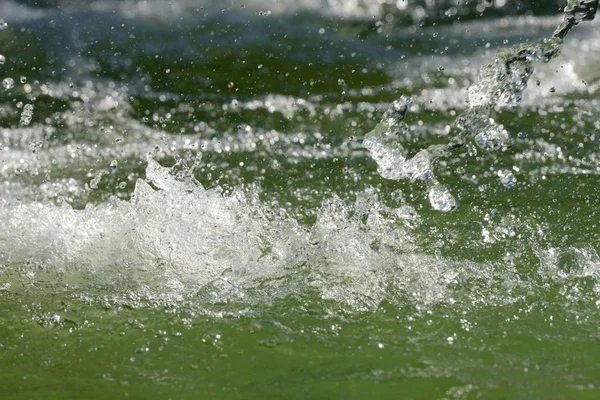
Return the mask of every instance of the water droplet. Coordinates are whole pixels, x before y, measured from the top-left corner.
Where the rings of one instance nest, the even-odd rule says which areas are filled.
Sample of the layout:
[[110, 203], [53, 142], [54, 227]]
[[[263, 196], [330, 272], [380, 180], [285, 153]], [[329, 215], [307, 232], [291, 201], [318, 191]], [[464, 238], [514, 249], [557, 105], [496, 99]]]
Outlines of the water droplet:
[[6, 64], [5, 63], [6, 59], [4, 55], [0, 54], [0, 65]]
[[433, 209], [438, 211], [445, 212], [449, 212], [455, 210], [457, 207], [457, 203], [455, 199], [451, 193], [445, 187], [438, 183], [434, 183], [429, 189], [429, 197], [430, 203]]
[[2, 82], [4, 89], [7, 90], [12, 89], [14, 86], [14, 80], [11, 78], [4, 78]]
[[25, 84], [27, 82], [27, 78], [25, 76], [21, 76], [20, 79], [20, 83]]
[[502, 125], [489, 124], [491, 125], [484, 130], [480, 132], [476, 135], [474, 139], [476, 144], [481, 148], [487, 150], [497, 150], [510, 146], [510, 138], [508, 133]]
[[25, 105], [21, 114], [20, 120], [20, 124], [23, 125], [29, 125], [31, 122], [33, 116], [33, 112], [34, 108], [32, 104], [25, 104]]
[[395, 191], [391, 193], [391, 197], [396, 203], [401, 205], [405, 203], [405, 199], [403, 194], [401, 190], [395, 190]]
[[104, 174], [109, 173], [105, 170], [102, 170], [91, 180], [89, 186], [92, 190], [97, 189], [100, 182]]
[[517, 181], [515, 177], [511, 171], [509, 170], [500, 170], [496, 172], [501, 182], [507, 189], [511, 189], [515, 187]]

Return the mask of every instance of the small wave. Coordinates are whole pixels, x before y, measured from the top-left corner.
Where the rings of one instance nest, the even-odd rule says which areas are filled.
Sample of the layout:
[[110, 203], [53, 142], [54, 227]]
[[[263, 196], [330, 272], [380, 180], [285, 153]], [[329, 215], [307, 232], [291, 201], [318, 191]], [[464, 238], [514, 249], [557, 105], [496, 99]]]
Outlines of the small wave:
[[[470, 308], [479, 304], [486, 306], [512, 303], [534, 291], [547, 290], [536, 284], [540, 279], [553, 283], [560, 281], [574, 287], [583, 279], [598, 279], [595, 250], [589, 246], [584, 248], [536, 250], [541, 268], [526, 280], [510, 260], [484, 262], [447, 258], [423, 251], [416, 243], [421, 218], [412, 207], [389, 208], [380, 201], [374, 191], [365, 191], [351, 204], [334, 197], [321, 206], [315, 224], [303, 227], [278, 206], [260, 201], [258, 193], [238, 190], [226, 195], [220, 188], [206, 189], [191, 177], [181, 176], [149, 159], [145, 180], [139, 179], [131, 201], [113, 200], [77, 211], [68, 205], [1, 200], [0, 207], [1, 232], [0, 237], [0, 286], [4, 291], [19, 292], [69, 290], [133, 306], [186, 304], [201, 308], [213, 304], [228, 304], [244, 309], [250, 305], [308, 294], [344, 307], [347, 312], [373, 310], [385, 302], [401, 308], [427, 309], [440, 304], [464, 304]], [[516, 237], [514, 222], [503, 220], [496, 228], [491, 223], [481, 235], [490, 243]], [[575, 254], [580, 263], [579, 272], [571, 274], [561, 266], [558, 254]]]
[[236, 191], [226, 196], [217, 188], [207, 190], [191, 178], [177, 179], [170, 170], [149, 159], [146, 180], [138, 180], [133, 197], [130, 201], [113, 200], [77, 211], [66, 204], [26, 203], [3, 200], [0, 209], [2, 223], [0, 264], [4, 266], [3, 283], [4, 290], [40, 290], [44, 281], [52, 281], [52, 291], [61, 285], [83, 289], [93, 286], [109, 287], [115, 296], [125, 296], [133, 292], [166, 302], [181, 301], [202, 297], [203, 301], [247, 304], [316, 290], [323, 297], [358, 309], [371, 308], [390, 296], [425, 305], [447, 300], [453, 296], [452, 286], [459, 283], [462, 275], [484, 277], [487, 267], [469, 262], [456, 262], [418, 253], [410, 230], [420, 222], [414, 210], [407, 206], [394, 209], [384, 206], [374, 193], [363, 193], [352, 206], [334, 198], [323, 205], [313, 226], [304, 228], [277, 206], [262, 204], [256, 196]]
[[93, 11], [110, 12], [117, 10], [125, 16], [139, 18], [179, 18], [189, 16], [192, 11], [202, 14], [236, 10], [236, 12], [265, 15], [287, 15], [299, 13], [315, 13], [327, 17], [344, 18], [362, 20], [384, 19], [388, 21], [394, 20], [413, 23], [420, 21], [441, 22], [446, 21], [450, 22], [459, 18], [463, 21], [487, 14], [496, 16], [501, 15], [518, 15], [533, 11], [536, 15], [557, 13], [558, 9], [552, 4], [541, 4], [535, 1], [523, 1], [497, 0], [489, 2], [458, 2], [454, 0], [439, 0], [435, 1], [415, 0], [384, 1], [378, 0], [249, 0], [241, 2], [230, 0], [218, 2], [210, 0], [180, 0], [167, 2], [158, 0], [36, 0], [8, 0], [0, 9], [6, 18], [13, 20], [23, 20], [39, 17], [46, 11], [59, 10], [63, 12]]

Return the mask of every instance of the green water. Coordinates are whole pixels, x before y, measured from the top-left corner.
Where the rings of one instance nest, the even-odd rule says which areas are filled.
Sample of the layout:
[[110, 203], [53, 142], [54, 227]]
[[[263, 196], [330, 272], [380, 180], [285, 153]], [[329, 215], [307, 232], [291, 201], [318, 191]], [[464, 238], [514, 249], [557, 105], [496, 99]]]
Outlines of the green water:
[[[57, 2], [43, 8], [10, 1], [0, 6], [7, 29], [0, 32], [0, 79], [11, 78], [0, 91], [0, 399], [190, 399], [205, 398], [596, 399], [600, 382], [600, 264], [598, 234], [600, 78], [597, 67], [600, 55], [598, 22], [584, 22], [567, 37], [558, 58], [537, 64], [520, 102], [485, 110], [510, 137], [497, 152], [478, 147], [472, 133], [464, 136], [464, 144], [432, 162], [435, 179], [386, 180], [363, 142], [395, 99], [412, 97], [398, 151], [406, 158], [457, 137], [456, 118], [470, 109], [468, 89], [499, 48], [549, 38], [560, 21], [556, 3], [545, 7], [497, 2], [479, 12], [476, 3], [459, 6], [443, 1], [419, 10], [420, 2], [410, 2], [406, 11], [376, 2], [225, 2], [107, 2]], [[435, 211], [428, 196], [434, 183], [448, 191], [458, 206], [451, 212]], [[501, 180], [509, 171], [515, 180]]]

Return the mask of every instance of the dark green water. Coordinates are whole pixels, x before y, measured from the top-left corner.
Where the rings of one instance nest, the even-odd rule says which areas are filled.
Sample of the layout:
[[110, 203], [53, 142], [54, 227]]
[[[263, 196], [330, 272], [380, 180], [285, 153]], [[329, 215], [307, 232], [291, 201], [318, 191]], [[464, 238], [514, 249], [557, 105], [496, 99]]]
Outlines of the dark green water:
[[[467, 90], [499, 48], [549, 38], [560, 21], [559, 3], [497, 2], [487, 8], [478, 3], [426, 2], [328, 1], [170, 2], [106, 2], [68, 2], [7, 2], [0, 4], [0, 16], [9, 24], [0, 34], [0, 79], [0, 96], [0, 398], [37, 399], [186, 399], [209, 398], [594, 399], [600, 397], [600, 267], [598, 226], [600, 97], [600, 32], [597, 22], [583, 22], [566, 38], [560, 56], [547, 63], [536, 63], [521, 102], [490, 107], [484, 122], [506, 137], [497, 151], [482, 149], [473, 134], [458, 148], [433, 162], [434, 180], [427, 173], [414, 181], [384, 179], [362, 139], [379, 124], [391, 103], [403, 96], [413, 98], [392, 162], [407, 159], [432, 145], [447, 143], [457, 135], [456, 118], [474, 106]], [[445, 213], [429, 198], [433, 187], [454, 199], [455, 209]], [[406, 174], [396, 163], [390, 173]]]

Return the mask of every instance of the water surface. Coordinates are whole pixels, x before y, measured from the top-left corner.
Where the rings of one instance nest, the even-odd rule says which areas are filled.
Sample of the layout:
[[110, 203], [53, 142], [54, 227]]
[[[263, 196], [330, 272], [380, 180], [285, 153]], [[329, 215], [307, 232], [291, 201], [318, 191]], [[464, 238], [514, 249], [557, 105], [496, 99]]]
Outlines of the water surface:
[[[546, 63], [537, 63], [520, 100], [487, 108], [495, 130], [507, 140], [490, 149], [468, 134], [462, 146], [433, 161], [432, 177], [386, 176], [363, 141], [395, 100], [412, 98], [396, 153], [407, 160], [432, 145], [449, 143], [457, 134], [456, 118], [474, 108], [468, 89], [500, 48], [549, 38], [561, 19], [555, 2], [546, 6], [498, 1], [459, 6], [452, 2], [306, 1], [102, 1], [81, 4], [73, 1], [3, 2], [0, 14], [8, 26], [0, 34], [0, 197], [0, 387], [1, 398], [401, 398], [410, 399], [527, 398], [597, 398], [600, 280], [598, 230], [600, 37], [597, 21], [582, 23], [565, 39], [560, 55]], [[435, 199], [454, 199], [452, 208]]]

